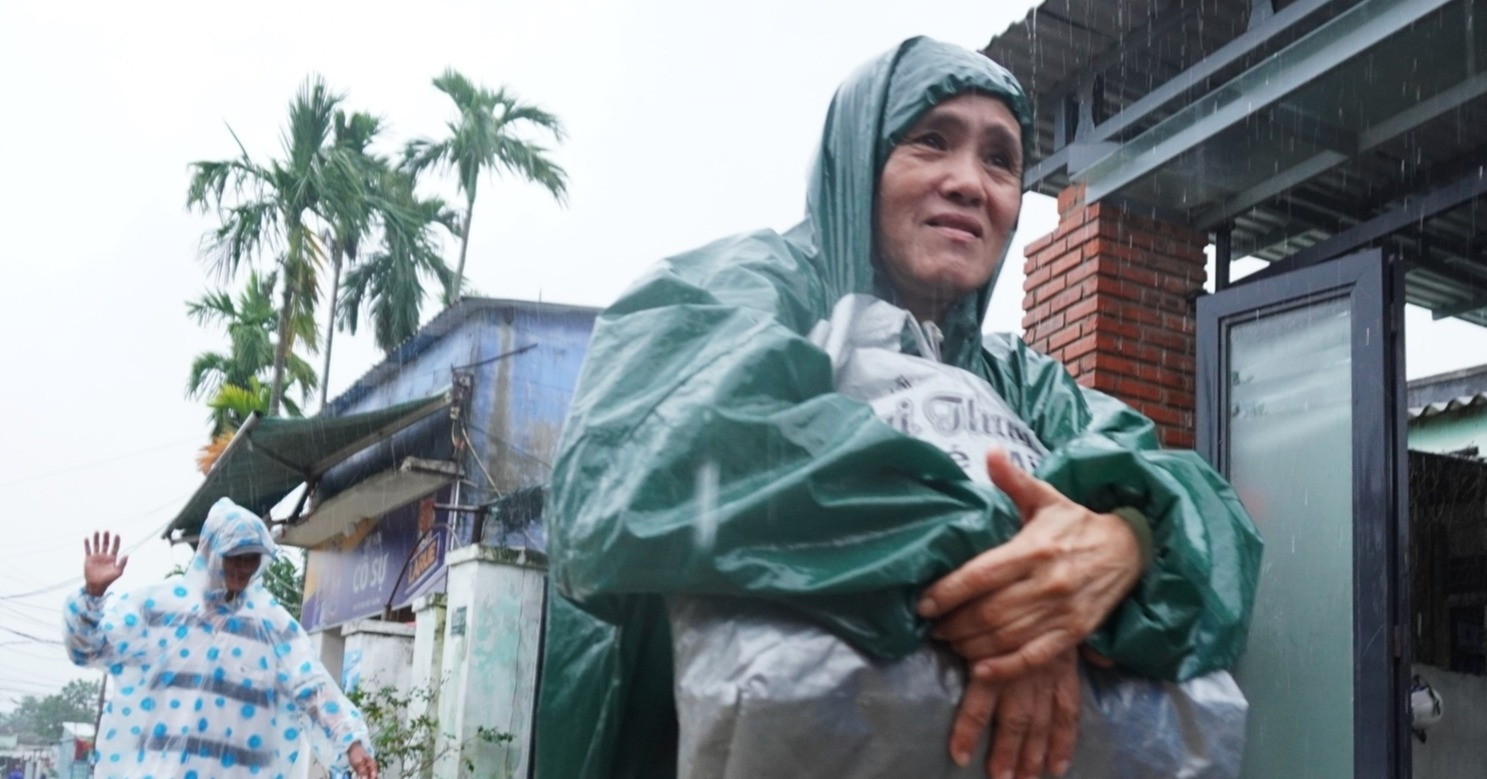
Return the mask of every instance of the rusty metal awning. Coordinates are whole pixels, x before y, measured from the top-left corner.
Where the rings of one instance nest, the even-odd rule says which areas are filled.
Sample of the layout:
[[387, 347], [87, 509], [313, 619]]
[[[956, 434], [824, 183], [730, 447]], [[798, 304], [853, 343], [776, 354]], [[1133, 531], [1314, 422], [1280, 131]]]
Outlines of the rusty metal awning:
[[165, 530], [167, 540], [188, 540], [196, 537], [211, 505], [224, 496], [261, 516], [301, 484], [314, 482], [332, 467], [369, 446], [437, 412], [448, 409], [453, 401], [448, 390], [431, 396], [366, 413], [337, 417], [295, 419], [252, 415], [239, 430], [208, 473], [205, 480]]

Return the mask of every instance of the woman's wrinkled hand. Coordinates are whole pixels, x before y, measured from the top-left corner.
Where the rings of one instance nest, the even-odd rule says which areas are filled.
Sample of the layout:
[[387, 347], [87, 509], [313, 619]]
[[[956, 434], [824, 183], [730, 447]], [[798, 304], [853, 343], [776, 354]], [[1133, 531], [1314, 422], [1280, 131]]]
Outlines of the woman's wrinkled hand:
[[928, 587], [917, 607], [921, 616], [937, 620], [931, 635], [946, 642], [972, 665], [973, 677], [989, 681], [1016, 679], [1068, 654], [1098, 628], [1140, 578], [1142, 564], [1139, 544], [1127, 521], [1113, 514], [1097, 514], [1065, 497], [1050, 485], [1016, 468], [1000, 448], [987, 454], [987, 470], [994, 484], [1012, 500], [1023, 518], [1023, 528], [1008, 542], [985, 552]]
[[988, 779], [1036, 779], [1045, 773], [1063, 777], [1074, 749], [1080, 705], [1080, 684], [1074, 652], [1070, 649], [1034, 671], [1006, 681], [969, 678], [950, 735], [950, 756], [959, 765], [967, 765], [982, 733], [992, 730], [986, 768]]

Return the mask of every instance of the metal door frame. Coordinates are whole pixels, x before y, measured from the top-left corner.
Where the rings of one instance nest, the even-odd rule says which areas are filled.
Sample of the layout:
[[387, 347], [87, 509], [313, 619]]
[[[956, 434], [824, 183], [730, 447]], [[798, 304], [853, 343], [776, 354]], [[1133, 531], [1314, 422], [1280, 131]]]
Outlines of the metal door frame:
[[1372, 249], [1293, 271], [1237, 285], [1197, 300], [1196, 447], [1221, 473], [1228, 475], [1227, 421], [1229, 356], [1224, 346], [1231, 325], [1327, 299], [1350, 297], [1352, 336], [1352, 453], [1353, 463], [1354, 777], [1406, 779], [1410, 776], [1409, 683], [1410, 647], [1406, 632], [1408, 617], [1408, 491], [1403, 331], [1403, 264], [1379, 249]]

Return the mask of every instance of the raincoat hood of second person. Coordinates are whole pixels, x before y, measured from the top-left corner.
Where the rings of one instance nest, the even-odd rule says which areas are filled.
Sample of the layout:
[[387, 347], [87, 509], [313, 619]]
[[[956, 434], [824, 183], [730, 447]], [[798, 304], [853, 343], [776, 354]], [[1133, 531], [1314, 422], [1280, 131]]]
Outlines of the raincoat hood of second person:
[[[277, 554], [277, 547], [264, 523], [257, 516], [225, 499], [213, 505], [204, 523], [195, 554], [185, 575], [190, 590], [201, 593], [206, 605], [239, 609], [250, 596], [269, 597], [263, 586], [263, 575]], [[243, 593], [229, 600], [224, 557], [244, 554], [261, 554], [259, 565]]]

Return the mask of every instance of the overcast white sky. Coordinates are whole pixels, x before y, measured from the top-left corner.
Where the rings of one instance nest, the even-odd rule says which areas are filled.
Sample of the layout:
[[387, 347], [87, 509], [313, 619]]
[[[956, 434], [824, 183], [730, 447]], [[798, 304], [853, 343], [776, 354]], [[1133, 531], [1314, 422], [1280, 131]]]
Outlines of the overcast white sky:
[[[0, 6], [0, 152], [5, 186], [0, 187], [0, 326], [6, 378], [1, 384], [0, 502], [11, 514], [0, 556], [0, 598], [67, 582], [52, 593], [0, 601], [0, 710], [22, 694], [47, 694], [78, 674], [56, 648], [7, 631], [55, 640], [62, 597], [80, 571], [82, 534], [113, 527], [130, 543], [144, 540], [119, 587], [138, 586], [166, 574], [174, 558], [157, 534], [200, 481], [192, 460], [206, 433], [204, 406], [182, 395], [192, 356], [225, 346], [222, 336], [187, 321], [183, 304], [212, 283], [196, 250], [210, 219], [183, 210], [189, 161], [234, 156], [230, 124], [254, 155], [276, 155], [286, 105], [308, 73], [317, 72], [348, 95], [346, 106], [380, 113], [391, 124], [389, 150], [409, 137], [439, 133], [452, 108], [428, 82], [448, 65], [492, 86], [504, 83], [563, 118], [571, 139], [553, 154], [571, 175], [570, 206], [560, 209], [535, 188], [484, 183], [476, 207], [468, 274], [482, 295], [604, 305], [654, 260], [730, 233], [766, 226], [787, 228], [803, 214], [805, 177], [830, 94], [851, 68], [909, 35], [923, 33], [971, 47], [982, 46], [1032, 5], [1029, 1], [776, 0], [723, 4], [673, 0], [506, 2], [452, 2], [62, 3], [21, 1]], [[330, 390], [341, 391], [381, 357], [368, 337], [338, 334]], [[1008, 272], [1001, 328], [1017, 326], [1018, 274]], [[1050, 229], [1053, 215], [1046, 205], [1041, 229], [1023, 231], [1033, 237]]]
[[[563, 118], [571, 138], [553, 154], [571, 175], [570, 206], [560, 209], [535, 187], [482, 183], [467, 273], [481, 295], [603, 306], [652, 261], [729, 233], [794, 224], [804, 210], [804, 181], [830, 94], [851, 68], [909, 35], [923, 33], [978, 49], [1033, 5], [1032, 0], [765, 0], [727, 4], [677, 0], [502, 2], [431, 0], [424, 2], [78, 3], [23, 0], [0, 5], [0, 235], [0, 351], [5, 369], [0, 386], [0, 503], [10, 511], [0, 555], [0, 711], [24, 694], [49, 694], [73, 677], [98, 674], [71, 668], [56, 646], [29, 638], [56, 639], [62, 598], [78, 581], [83, 533], [109, 527], [140, 547], [119, 587], [135, 587], [163, 576], [184, 554], [155, 537], [201, 480], [192, 457], [206, 436], [205, 408], [182, 395], [189, 364], [201, 350], [225, 348], [224, 337], [187, 321], [183, 303], [213, 284], [196, 250], [211, 220], [183, 210], [189, 161], [234, 156], [229, 123], [254, 156], [276, 155], [286, 105], [308, 73], [317, 72], [348, 94], [347, 107], [380, 113], [391, 126], [387, 151], [410, 137], [439, 133], [452, 107], [428, 82], [447, 65], [492, 86], [504, 83]], [[1031, 196], [993, 307], [988, 329], [1017, 330], [1020, 319], [1021, 245], [1053, 229], [1052, 201]], [[338, 334], [330, 387], [338, 393], [381, 358], [368, 336]], [[1412, 376], [1479, 362], [1448, 346], [1437, 355], [1411, 352]], [[1455, 329], [1436, 343], [1462, 343]]]

